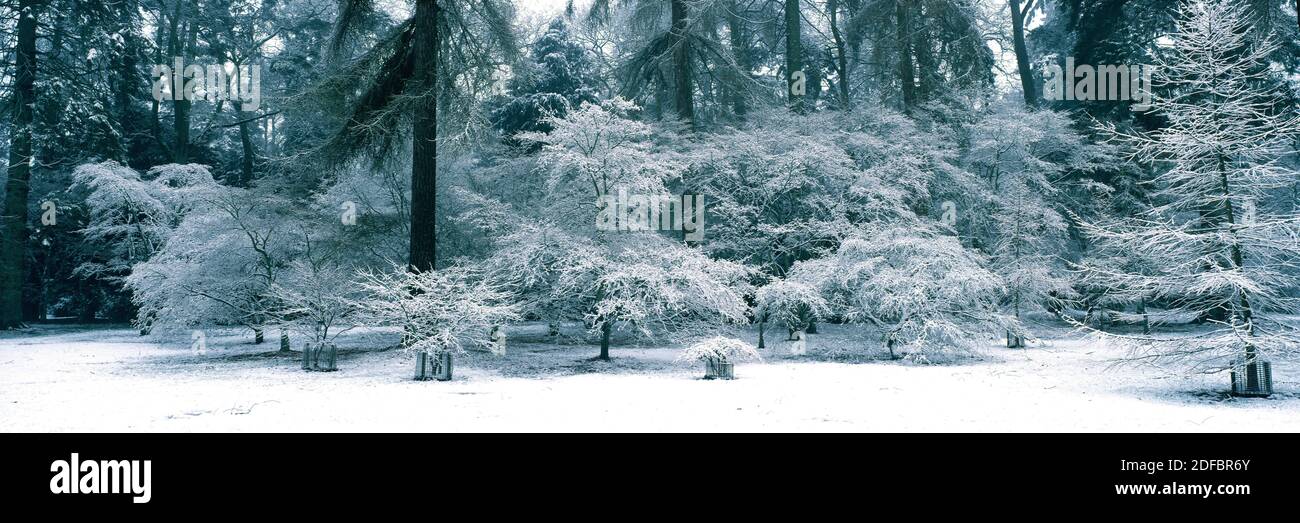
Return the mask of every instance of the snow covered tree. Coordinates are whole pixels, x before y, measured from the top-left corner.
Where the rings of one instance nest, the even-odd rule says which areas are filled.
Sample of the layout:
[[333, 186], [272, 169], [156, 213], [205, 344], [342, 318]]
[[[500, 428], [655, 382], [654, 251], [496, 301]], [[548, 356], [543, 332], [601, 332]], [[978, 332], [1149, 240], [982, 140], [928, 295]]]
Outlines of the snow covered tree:
[[[1091, 144], [1071, 128], [1072, 123], [1063, 113], [1047, 110], [1027, 110], [1020, 104], [1005, 102], [994, 107], [971, 127], [971, 142], [966, 157], [973, 170], [986, 180], [991, 200], [984, 203], [971, 220], [984, 249], [989, 254], [991, 267], [1007, 284], [1006, 306], [1017, 321], [1021, 320], [1024, 314], [1056, 309], [1061, 299], [1073, 293], [1061, 253], [1066, 252], [1069, 239], [1068, 225], [1060, 210], [1062, 196], [1056, 185], [1066, 171], [1096, 169], [1103, 148]], [[1018, 330], [1007, 332], [1007, 347], [1023, 347], [1028, 331]]]
[[572, 220], [575, 225], [588, 225], [596, 223], [591, 212], [602, 197], [616, 193], [619, 188], [635, 194], [667, 194], [665, 182], [679, 176], [681, 163], [660, 143], [676, 140], [675, 134], [630, 117], [639, 108], [623, 99], [613, 99], [597, 104], [584, 104], [565, 117], [551, 116], [545, 120], [551, 131], [520, 133], [519, 139], [543, 145], [538, 160], [546, 177], [545, 189], [556, 217], [561, 220]]
[[759, 111], [750, 114], [748, 125], [734, 131], [710, 136], [685, 153], [697, 190], [708, 202], [709, 241], [702, 247], [714, 256], [755, 266], [773, 277], [784, 277], [795, 262], [816, 257], [822, 251], [836, 247], [858, 224], [914, 220], [932, 207], [931, 202], [948, 191], [970, 194], [981, 188], [977, 180], [955, 164], [949, 141], [926, 132], [902, 115], [880, 106], [864, 106], [849, 112], [824, 112], [793, 118], [787, 110]]
[[608, 359], [612, 332], [626, 328], [641, 335], [684, 330], [700, 325], [743, 321], [748, 311], [744, 301], [751, 272], [741, 264], [711, 259], [699, 250], [654, 230], [606, 230], [597, 223], [609, 202], [604, 198], [620, 191], [642, 195], [670, 195], [667, 183], [680, 175], [681, 154], [676, 151], [677, 135], [666, 128], [632, 120], [629, 115], [638, 110], [633, 104], [617, 99], [598, 104], [586, 104], [564, 117], [549, 118], [550, 132], [521, 134], [521, 139], [542, 145], [536, 159], [545, 178], [541, 208], [513, 209], [483, 198], [476, 213], [488, 229], [501, 231], [495, 243], [498, 249], [488, 262], [494, 275], [519, 292], [535, 314], [552, 319], [581, 319], [601, 342], [601, 359]]
[[571, 110], [597, 101], [596, 80], [593, 76], [594, 66], [587, 50], [573, 40], [567, 23], [562, 19], [556, 19], [549, 24], [546, 30], [531, 46], [529, 59], [516, 67], [507, 87], [512, 97], [493, 110], [491, 116], [494, 125], [509, 140], [519, 132], [548, 131], [547, 117], [552, 116], [563, 117]]
[[[315, 91], [347, 117], [326, 149], [336, 167], [361, 155], [381, 158], [394, 151], [395, 129], [407, 129], [411, 138], [411, 184], [408, 263], [413, 271], [427, 271], [436, 268], [437, 179], [438, 148], [447, 138], [439, 135], [440, 122], [465, 131], [478, 127], [479, 92], [491, 84], [500, 61], [512, 59], [517, 50], [512, 22], [514, 6], [500, 0], [462, 0], [454, 2], [415, 0], [408, 18], [380, 36], [366, 31], [382, 16], [373, 0], [347, 0], [339, 3], [337, 23], [329, 50], [343, 65]], [[358, 43], [370, 46], [353, 59], [344, 55]]]
[[[140, 311], [137, 321], [144, 328], [158, 327], [179, 329], [208, 324], [243, 325], [253, 330], [258, 344], [262, 341], [264, 328], [273, 323], [278, 306], [272, 292], [282, 271], [298, 254], [300, 247], [284, 232], [293, 228], [293, 214], [283, 200], [270, 196], [252, 197], [247, 189], [223, 187], [216, 196], [194, 202], [197, 207], [190, 211], [171, 232], [164, 247], [147, 261], [135, 265], [126, 282]], [[281, 350], [288, 350], [286, 339], [282, 335]]]
[[310, 234], [303, 230], [299, 244], [304, 251], [284, 268], [269, 292], [275, 306], [272, 312], [276, 323], [305, 335], [313, 345], [332, 342], [337, 336], [355, 327], [359, 303], [364, 296], [355, 281], [355, 269], [343, 260], [345, 253], [329, 250], [311, 238]]
[[684, 349], [676, 360], [680, 362], [694, 362], [707, 359], [715, 359], [723, 361], [762, 361], [761, 356], [753, 346], [741, 340], [720, 336], [714, 336], [695, 343]]
[[608, 361], [611, 336], [616, 329], [630, 328], [642, 336], [653, 336], [659, 333], [685, 331], [701, 326], [744, 322], [749, 310], [744, 300], [751, 272], [744, 266], [729, 262], [713, 260], [694, 249], [655, 233], [627, 233], [590, 245], [591, 249], [575, 253], [567, 259], [568, 263], [556, 266], [553, 300], [566, 302], [566, 310], [582, 312], [581, 317], [591, 333], [599, 336], [601, 345], [600, 359]]
[[171, 236], [172, 231], [190, 211], [221, 192], [223, 188], [216, 183], [207, 167], [194, 164], [185, 165], [169, 164], [152, 168], [143, 177], [135, 171], [114, 161], [81, 165], [73, 171], [73, 189], [83, 195], [87, 216], [85, 226], [81, 231], [84, 241], [75, 275], [108, 282], [115, 287], [120, 287], [135, 265], [146, 261], [163, 248]]
[[570, 234], [558, 228], [528, 223], [520, 224], [497, 239], [495, 252], [483, 263], [489, 277], [507, 286], [520, 307], [522, 314], [548, 321], [554, 330], [558, 330], [558, 321], [583, 317], [585, 313], [580, 302], [573, 296], [557, 293], [556, 288], [563, 267], [577, 265], [584, 254], [598, 250], [598, 244], [590, 239]]
[[797, 264], [791, 278], [819, 283], [834, 313], [850, 322], [871, 325], [879, 330], [892, 358], [898, 356], [896, 349], [913, 361], [928, 362], [960, 354], [960, 349], [973, 347], [981, 331], [988, 333], [1009, 326], [997, 310], [997, 304], [1004, 292], [1002, 279], [984, 268], [980, 258], [962, 246], [956, 238], [919, 227], [886, 226], [875, 230], [869, 229], [846, 241], [830, 256]]
[[1130, 147], [1133, 159], [1156, 167], [1152, 208], [1142, 215], [1115, 225], [1084, 224], [1089, 235], [1113, 248], [1146, 252], [1159, 264], [1154, 271], [1122, 271], [1093, 265], [1084, 269], [1122, 292], [1154, 297], [1177, 311], [1209, 319], [1210, 331], [1186, 337], [1111, 337], [1128, 343], [1136, 360], [1187, 364], [1200, 371], [1219, 371], [1254, 363], [1257, 358], [1294, 350], [1300, 340], [1294, 328], [1270, 316], [1297, 313], [1295, 302], [1283, 293], [1296, 285], [1296, 275], [1287, 269], [1300, 254], [1300, 215], [1251, 211], [1269, 192], [1292, 185], [1298, 173], [1284, 163], [1300, 133], [1300, 119], [1293, 105], [1280, 103], [1270, 85], [1277, 85], [1268, 59], [1277, 44], [1255, 38], [1243, 7], [1231, 1], [1189, 0], [1182, 4], [1182, 12], [1165, 51], [1156, 61], [1152, 109], [1169, 124], [1149, 133], [1127, 133], [1110, 126], [1104, 128], [1116, 140]]
[[[135, 263], [145, 261], [164, 245], [172, 228], [184, 214], [182, 209], [175, 206], [186, 198], [169, 198], [167, 192], [213, 189], [217, 186], [210, 174], [196, 184], [173, 186], [168, 184], [174, 177], [167, 175], [156, 176], [151, 180], [145, 180], [134, 170], [113, 161], [81, 165], [73, 173], [75, 188], [85, 192], [84, 202], [88, 215], [87, 223], [82, 232], [88, 246], [86, 250], [88, 260], [78, 268], [78, 272], [87, 276], [97, 276], [112, 280], [124, 277]], [[162, 171], [157, 168], [149, 173], [156, 175]]]
[[369, 296], [358, 304], [360, 313], [380, 325], [399, 326], [403, 328], [403, 349], [437, 355], [441, 353], [461, 353], [467, 345], [487, 346], [490, 342], [487, 334], [492, 327], [517, 318], [517, 307], [509, 303], [511, 296], [508, 290], [482, 275], [476, 268], [454, 266], [433, 271], [411, 273], [398, 267], [386, 272], [363, 270], [359, 276], [360, 289]]
[[758, 289], [755, 294], [755, 317], [759, 323], [759, 348], [765, 347], [765, 328], [767, 323], [774, 323], [786, 328], [792, 339], [795, 332], [804, 331], [815, 322], [823, 320], [830, 315], [829, 307], [816, 285], [810, 285], [803, 282], [783, 279], [774, 281]]

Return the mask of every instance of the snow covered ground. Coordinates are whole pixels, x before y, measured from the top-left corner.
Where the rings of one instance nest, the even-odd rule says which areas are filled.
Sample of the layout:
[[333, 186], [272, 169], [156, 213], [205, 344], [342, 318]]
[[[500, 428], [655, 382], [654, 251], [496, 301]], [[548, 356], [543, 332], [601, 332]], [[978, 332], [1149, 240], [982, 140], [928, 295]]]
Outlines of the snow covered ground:
[[1152, 368], [1114, 367], [1115, 349], [1058, 328], [1045, 344], [1020, 351], [991, 346], [975, 359], [944, 365], [918, 365], [886, 359], [878, 344], [852, 327], [822, 326], [822, 334], [810, 336], [808, 357], [786, 356], [782, 334], [768, 333], [778, 341], [763, 350], [765, 362], [737, 364], [736, 381], [700, 381], [701, 368], [673, 364], [677, 349], [666, 347], [614, 348], [612, 363], [590, 361], [599, 349], [581, 340], [554, 342], [545, 337], [541, 324], [510, 328], [509, 354], [503, 358], [479, 351], [458, 358], [453, 382], [415, 382], [411, 355], [380, 349], [395, 342], [393, 332], [349, 333], [342, 339], [338, 373], [310, 373], [299, 370], [298, 353], [277, 355], [277, 333], [271, 330], [264, 345], [253, 345], [248, 330], [208, 330], [206, 355], [194, 354], [188, 338], [143, 338], [131, 329], [42, 326], [20, 332], [0, 333], [0, 431], [915, 431], [1017, 432], [1022, 431], [1300, 432], [1300, 375], [1295, 364], [1275, 366], [1275, 395], [1268, 399], [1233, 399], [1226, 396], [1227, 375], [1183, 377]]

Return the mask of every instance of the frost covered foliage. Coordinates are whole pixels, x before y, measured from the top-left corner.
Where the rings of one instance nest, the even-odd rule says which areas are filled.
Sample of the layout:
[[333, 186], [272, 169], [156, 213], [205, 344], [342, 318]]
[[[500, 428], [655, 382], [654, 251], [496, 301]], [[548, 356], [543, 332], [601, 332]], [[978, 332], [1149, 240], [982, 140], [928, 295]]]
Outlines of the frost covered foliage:
[[835, 135], [827, 137], [829, 141], [841, 144], [863, 172], [862, 183], [870, 182], [881, 188], [895, 188], [902, 191], [906, 209], [917, 215], [938, 217], [938, 213], [933, 204], [940, 201], [979, 197], [985, 191], [978, 178], [958, 164], [958, 151], [962, 145], [959, 139], [951, 134], [921, 127], [905, 115], [881, 106], [868, 105], [860, 107], [845, 115]]
[[968, 220], [990, 261], [992, 270], [1005, 280], [1007, 288], [1004, 306], [1018, 319], [1023, 314], [1057, 309], [1073, 292], [1064, 256], [1069, 250], [1069, 226], [1062, 213], [1066, 200], [1058, 186], [1067, 174], [1092, 172], [1106, 165], [1103, 154], [1108, 149], [1089, 143], [1071, 127], [1072, 123], [1064, 114], [1048, 110], [1028, 111], [1021, 104], [1005, 103], [997, 105], [971, 125], [971, 143], [965, 158], [987, 185], [989, 200], [977, 203]]
[[466, 346], [488, 346], [491, 327], [517, 319], [517, 307], [511, 303], [509, 291], [484, 277], [476, 270], [458, 267], [415, 273], [408, 272], [401, 266], [386, 272], [364, 271], [360, 272], [359, 285], [368, 297], [359, 304], [361, 314], [375, 324], [400, 327], [404, 330], [403, 345], [406, 350], [431, 354], [464, 352]]
[[634, 105], [619, 98], [598, 104], [585, 104], [565, 117], [551, 117], [546, 120], [553, 130], [544, 133], [534, 132], [519, 134], [522, 140], [542, 145], [537, 160], [545, 179], [544, 189], [551, 204], [547, 211], [552, 220], [585, 227], [595, 224], [595, 210], [600, 197], [617, 193], [620, 189], [632, 194], [668, 194], [665, 183], [680, 176], [682, 165], [671, 148], [664, 146], [678, 138], [670, 130], [632, 119], [631, 114], [640, 110]]
[[960, 244], [956, 238], [917, 228], [888, 227], [866, 231], [846, 241], [832, 254], [824, 258], [800, 263], [792, 270], [792, 279], [818, 282], [834, 313], [846, 321], [873, 326], [881, 332], [883, 341], [894, 358], [900, 353], [917, 362], [937, 361], [960, 355], [977, 344], [973, 338], [980, 332], [992, 332], [1011, 325], [997, 313], [996, 306], [1004, 292], [1001, 279], [984, 268], [979, 258]]
[[699, 249], [683, 244], [679, 234], [598, 230], [599, 198], [622, 190], [632, 194], [667, 195], [669, 183], [680, 177], [681, 155], [672, 145], [679, 138], [669, 129], [630, 119], [637, 107], [617, 99], [601, 104], [587, 104], [563, 118], [552, 117], [550, 133], [523, 133], [522, 138], [540, 145], [536, 164], [544, 179], [542, 205], [515, 209], [482, 196], [476, 198], [483, 229], [496, 232], [494, 253], [484, 263], [490, 277], [518, 294], [528, 313], [551, 320], [582, 320], [601, 341], [601, 357], [607, 359], [610, 339], [614, 330], [626, 330], [642, 335], [687, 330], [701, 326], [744, 321], [748, 312], [745, 300], [752, 272], [742, 264], [712, 259]]
[[295, 239], [294, 215], [284, 202], [269, 197], [253, 198], [247, 189], [223, 187], [212, 196], [194, 201], [194, 207], [170, 233], [166, 245], [148, 260], [135, 265], [126, 282], [139, 309], [137, 321], [142, 327], [185, 328], [205, 324], [245, 325], [258, 332], [273, 321], [277, 305], [271, 292], [282, 271], [303, 247]]
[[762, 361], [761, 356], [751, 344], [734, 338], [715, 336], [692, 344], [681, 352], [675, 360], [680, 363], [690, 363], [710, 359], [735, 362], [740, 361]]
[[[350, 251], [350, 259], [357, 264], [378, 267], [388, 265], [388, 261], [402, 259], [408, 255], [410, 177], [399, 169], [371, 170], [354, 163], [352, 168], [345, 169], [322, 191], [312, 198], [309, 211], [319, 220], [312, 225], [313, 241], [320, 242], [323, 248]], [[344, 223], [343, 217], [352, 217], [352, 221]]]
[[274, 305], [272, 313], [278, 325], [290, 328], [306, 336], [314, 344], [331, 342], [337, 336], [355, 327], [358, 319], [358, 304], [365, 296], [355, 281], [356, 267], [344, 260], [348, 251], [331, 251], [314, 241], [307, 232], [303, 231], [299, 245], [304, 251], [283, 269], [270, 288], [270, 297]]
[[1269, 85], [1279, 85], [1269, 65], [1276, 43], [1255, 38], [1243, 7], [1233, 2], [1195, 0], [1183, 2], [1176, 32], [1169, 36], [1168, 52], [1157, 58], [1152, 109], [1168, 121], [1168, 126], [1143, 135], [1106, 128], [1116, 141], [1131, 148], [1133, 158], [1158, 170], [1153, 185], [1153, 206], [1138, 218], [1086, 225], [1087, 233], [1117, 251], [1142, 251], [1153, 263], [1134, 267], [1118, 264], [1085, 266], [1087, 276], [1110, 287], [1117, 294], [1159, 300], [1174, 311], [1201, 318], [1215, 328], [1193, 337], [1113, 337], [1131, 347], [1137, 360], [1186, 364], [1202, 372], [1232, 368], [1234, 361], [1295, 351], [1300, 338], [1292, 327], [1272, 319], [1273, 315], [1298, 313], [1294, 299], [1282, 293], [1296, 285], [1295, 261], [1300, 254], [1300, 218], [1290, 206], [1272, 210], [1258, 207], [1268, 192], [1294, 184], [1298, 173], [1284, 163], [1300, 133], [1300, 119], [1293, 104], [1281, 104]]
[[912, 222], [931, 211], [933, 199], [946, 194], [971, 194], [981, 190], [977, 180], [954, 163], [955, 144], [921, 130], [908, 118], [886, 108], [873, 105], [846, 113], [821, 113], [794, 118], [786, 111], [765, 111], [751, 116], [749, 125], [711, 137], [687, 152], [689, 187], [705, 196], [710, 241], [704, 246], [712, 255], [756, 266], [769, 275], [783, 276], [795, 262], [813, 258], [822, 250], [835, 248], [859, 223]]
[[779, 325], [791, 331], [805, 330], [812, 323], [827, 318], [830, 314], [830, 308], [817, 286], [798, 281], [776, 280], [758, 289], [755, 294], [755, 316], [759, 321]]
[[749, 311], [744, 299], [750, 288], [751, 270], [739, 264], [711, 259], [698, 250], [661, 235], [646, 232], [610, 235], [599, 240], [573, 235], [559, 229], [531, 226], [502, 237], [495, 255], [484, 263], [491, 277], [514, 292], [525, 312], [549, 320], [582, 319], [592, 332], [602, 337], [602, 353], [607, 357], [608, 342], [613, 331], [627, 328], [640, 335], [651, 336], [659, 332], [684, 331], [703, 326], [744, 322]]
[[521, 224], [497, 239], [497, 249], [483, 264], [490, 278], [508, 286], [521, 308], [521, 312], [530, 317], [552, 321], [584, 317], [583, 303], [556, 290], [563, 270], [582, 264], [589, 253], [598, 252], [601, 246], [591, 239], [570, 234], [558, 228], [531, 224]]
[[77, 188], [86, 192], [84, 201], [88, 214], [86, 226], [82, 231], [87, 247], [86, 260], [76, 271], [81, 276], [107, 278], [115, 281], [126, 276], [134, 264], [147, 260], [164, 246], [171, 234], [171, 230], [193, 209], [222, 190], [205, 166], [169, 164], [150, 169], [143, 177], [134, 170], [113, 161], [81, 165], [74, 170], [73, 177]]
[[749, 290], [750, 269], [731, 262], [712, 260], [697, 250], [659, 235], [648, 233], [636, 233], [610, 239], [596, 249], [578, 254], [571, 264], [559, 267], [554, 292], [575, 302], [591, 332], [602, 334], [602, 346], [607, 345], [609, 336], [614, 329], [630, 328], [643, 335], [651, 336], [658, 332], [688, 330], [702, 325], [715, 326], [724, 323], [743, 323], [749, 310], [743, 298]]

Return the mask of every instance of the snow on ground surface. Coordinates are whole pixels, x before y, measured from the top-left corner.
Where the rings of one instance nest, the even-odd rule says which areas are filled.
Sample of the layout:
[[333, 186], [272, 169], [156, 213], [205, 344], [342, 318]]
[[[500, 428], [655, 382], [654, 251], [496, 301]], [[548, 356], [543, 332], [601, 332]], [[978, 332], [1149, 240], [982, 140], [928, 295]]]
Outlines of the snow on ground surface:
[[247, 329], [207, 330], [207, 354], [192, 352], [188, 338], [143, 337], [126, 328], [45, 325], [0, 335], [0, 431], [152, 431], [363, 432], [386, 431], [805, 431], [1115, 432], [1300, 432], [1300, 376], [1296, 363], [1275, 365], [1275, 395], [1267, 399], [1236, 399], [1226, 396], [1227, 375], [1185, 377], [1153, 368], [1111, 365], [1119, 353], [1097, 341], [1059, 328], [1041, 345], [1019, 351], [991, 345], [974, 359], [943, 365], [921, 365], [888, 360], [877, 342], [854, 327], [826, 325], [809, 338], [809, 356], [789, 357], [783, 333], [770, 332], [764, 362], [737, 364], [735, 381], [703, 381], [700, 367], [675, 364], [676, 347], [614, 347], [612, 362], [590, 361], [599, 349], [583, 339], [547, 339], [543, 324], [510, 327], [509, 355], [500, 358], [480, 351], [458, 357], [452, 382], [413, 382], [413, 357], [400, 351], [384, 349], [397, 341], [393, 331], [350, 332], [340, 339], [339, 373], [301, 372], [299, 353], [277, 354], [278, 332], [268, 331], [264, 345], [254, 345]]

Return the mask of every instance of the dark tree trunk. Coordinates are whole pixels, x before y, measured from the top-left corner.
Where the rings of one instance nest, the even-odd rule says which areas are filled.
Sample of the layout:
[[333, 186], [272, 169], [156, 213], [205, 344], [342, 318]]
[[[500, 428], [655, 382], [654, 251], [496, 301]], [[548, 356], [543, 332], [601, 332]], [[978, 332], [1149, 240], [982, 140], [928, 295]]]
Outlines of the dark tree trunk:
[[835, 47], [837, 70], [837, 75], [839, 79], [838, 86], [841, 110], [846, 110], [850, 109], [850, 84], [845, 42], [838, 23], [839, 0], [829, 0], [827, 8], [829, 12], [831, 29]]
[[[787, 82], [787, 92], [790, 110], [802, 114], [805, 110], [803, 94], [796, 92], [796, 85], [795, 74], [804, 70], [801, 34], [801, 27], [800, 0], [785, 0], [784, 8], [786, 36], [786, 54], [785, 59]], [[809, 89], [807, 75], [803, 77], [804, 85], [800, 88], [805, 90]]]
[[1139, 302], [1138, 307], [1138, 313], [1142, 315], [1143, 323], [1143, 335], [1150, 335], [1150, 324], [1149, 315], [1147, 311], [1146, 298], [1142, 298]]
[[757, 348], [761, 349], [765, 347], [765, 333], [766, 321], [760, 321], [758, 327], [759, 332], [759, 336]]
[[[84, 293], [86, 301], [79, 314], [79, 321], [83, 323], [91, 323], [95, 321], [97, 312], [100, 307], [99, 296], [93, 286], [87, 285], [79, 285]], [[43, 312], [39, 317], [44, 318]]]
[[[190, 162], [190, 113], [192, 101], [185, 99], [183, 85], [179, 93], [173, 93], [174, 104], [173, 109], [173, 128], [174, 132], [173, 161], [181, 164]], [[187, 68], [193, 58], [196, 44], [198, 27], [196, 22], [189, 22], [185, 25], [187, 34], [186, 41], [183, 45], [183, 61]], [[184, 15], [181, 6], [184, 0], [178, 0], [178, 4], [175, 24]], [[174, 30], [172, 39], [178, 39], [179, 35]], [[179, 45], [172, 49], [181, 49]]]
[[241, 173], [239, 186], [247, 188], [251, 186], [254, 176], [254, 163], [256, 152], [252, 142], [249, 126], [251, 124], [247, 121], [246, 112], [242, 111], [237, 111], [237, 116], [241, 118], [241, 122], [239, 125], [239, 132], [242, 150]]
[[911, 44], [911, 32], [910, 7], [913, 0], [898, 0], [895, 8], [898, 55], [898, 73], [902, 91], [904, 112], [909, 113], [916, 103], [915, 80], [915, 73], [913, 64]]
[[410, 233], [409, 271], [422, 272], [436, 269], [436, 206], [437, 184], [436, 163], [437, 159], [436, 98], [436, 63], [438, 51], [438, 28], [437, 21], [439, 8], [435, 0], [417, 0], [414, 16], [413, 51], [414, 68], [412, 81], [421, 99], [414, 110], [411, 216]]
[[3, 223], [2, 231], [4, 243], [0, 248], [0, 329], [17, 327], [22, 325], [22, 296], [28, 236], [27, 228], [29, 183], [31, 174], [33, 107], [35, 99], [35, 79], [37, 66], [36, 39], [38, 9], [44, 3], [37, 0], [18, 0], [19, 17], [16, 29], [15, 63], [12, 96], [12, 121], [3, 213], [0, 217]]
[[290, 352], [290, 339], [288, 333], [283, 329], [281, 329], [280, 334], [280, 352], [285, 353]]
[[1032, 108], [1038, 106], [1038, 92], [1035, 87], [1025, 39], [1025, 19], [1035, 0], [1028, 0], [1022, 7], [1021, 0], [1009, 0], [1013, 33], [1013, 44], [1016, 57], [1019, 75], [1026, 105]]
[[909, 25], [912, 37], [912, 54], [914, 62], [914, 75], [916, 84], [915, 93], [915, 99], [918, 104], [932, 98], [937, 89], [939, 80], [937, 77], [939, 69], [932, 44], [931, 27], [924, 4], [913, 1], [911, 5], [912, 11], [909, 15]]
[[[171, 153], [162, 135], [160, 119], [161, 100], [152, 97], [149, 124], [153, 140], [166, 156], [170, 157]], [[162, 42], [168, 39], [167, 26], [159, 22], [155, 30], [155, 42]], [[153, 58], [155, 64], [165, 64], [164, 52], [165, 46], [156, 44]], [[150, 75], [151, 88], [153, 83], [159, 81], [159, 77]], [[178, 11], [181, 2], [178, 0]], [[175, 32], [174, 26], [170, 29]]]
[[612, 332], [612, 322], [606, 321], [602, 324], [601, 331], [601, 351], [599, 359], [607, 361], [610, 359], [609, 352], [611, 332]]
[[119, 140], [114, 155], [123, 165], [128, 164], [132, 138], [136, 135], [138, 120], [135, 116], [136, 112], [133, 108], [132, 94], [136, 94], [139, 80], [138, 63], [139, 38], [135, 36], [134, 23], [137, 12], [137, 0], [123, 0], [118, 6], [118, 20], [117, 29], [123, 37], [123, 47], [121, 52], [114, 54], [114, 110], [122, 136]]
[[737, 12], [738, 7], [736, 1], [732, 0], [728, 8], [727, 18], [730, 46], [733, 55], [736, 61], [735, 82], [736, 84], [732, 91], [732, 99], [733, 109], [737, 117], [743, 117], [748, 113], [747, 92], [744, 82], [748, 81], [748, 76], [752, 70], [752, 67], [744, 24]]
[[264, 342], [264, 331], [260, 328], [254, 328], [255, 339], [254, 344], [260, 344]]
[[693, 130], [696, 126], [694, 111], [694, 97], [689, 56], [690, 43], [687, 34], [687, 8], [685, 0], [671, 0], [671, 15], [672, 25], [671, 30], [673, 54], [675, 93], [675, 104], [679, 119], [689, 124]]

